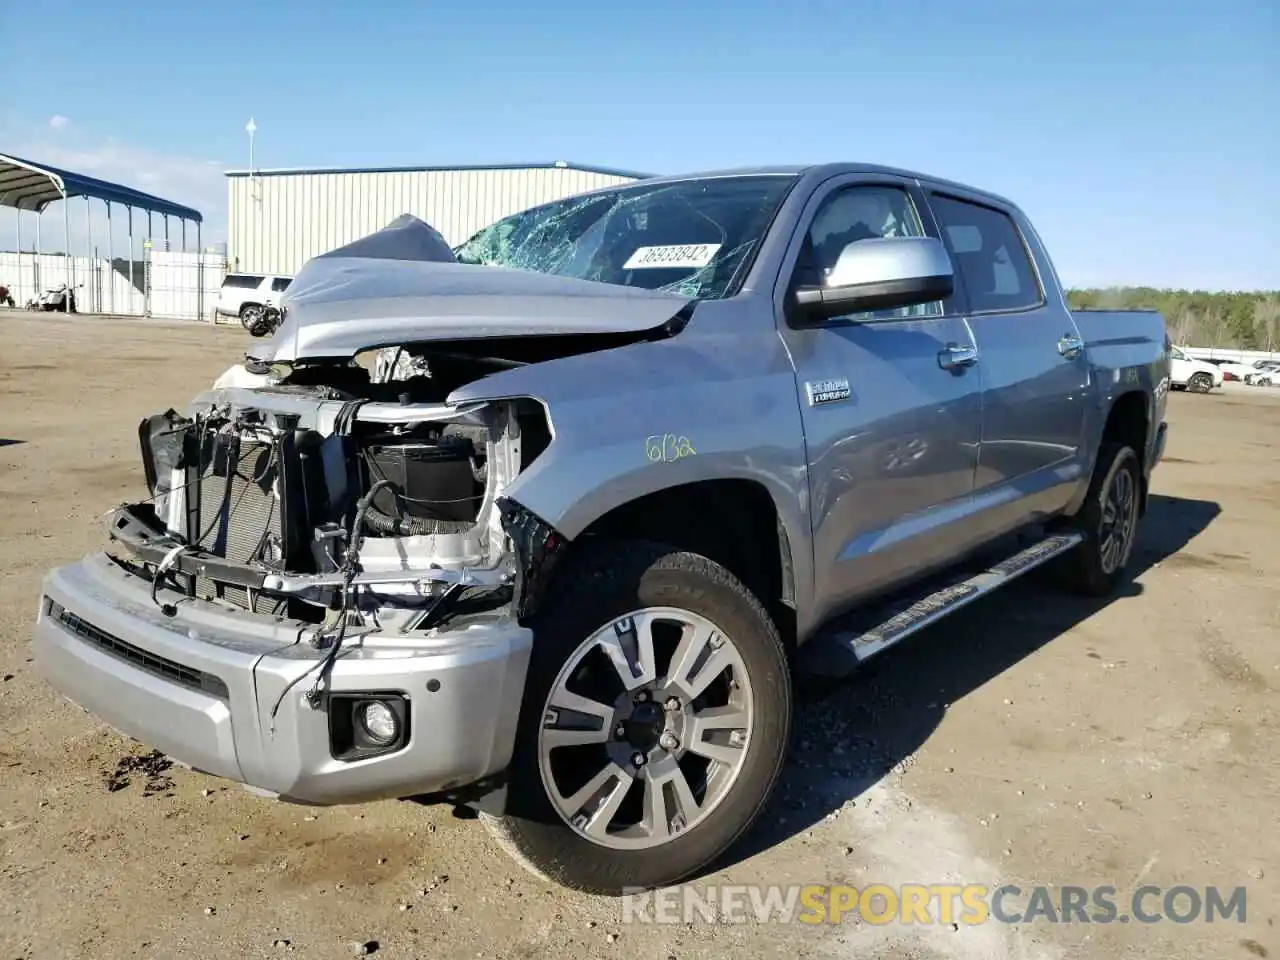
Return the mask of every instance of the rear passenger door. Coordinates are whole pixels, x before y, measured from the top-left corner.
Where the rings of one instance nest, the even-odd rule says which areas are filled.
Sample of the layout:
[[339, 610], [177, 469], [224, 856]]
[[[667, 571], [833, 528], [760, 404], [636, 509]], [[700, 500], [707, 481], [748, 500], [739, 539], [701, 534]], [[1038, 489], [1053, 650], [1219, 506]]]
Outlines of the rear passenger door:
[[1051, 269], [1046, 262], [1038, 265], [1019, 213], [983, 199], [930, 190], [929, 205], [949, 251], [968, 302], [968, 321], [976, 342], [982, 386], [982, 431], [975, 482], [975, 509], [988, 535], [997, 536], [1043, 514], [1063, 509], [1074, 494], [1086, 463], [1083, 446], [1091, 372], [1075, 320], [1061, 301], [1049, 298], [1048, 292], [1057, 290], [1055, 279], [1040, 274]]

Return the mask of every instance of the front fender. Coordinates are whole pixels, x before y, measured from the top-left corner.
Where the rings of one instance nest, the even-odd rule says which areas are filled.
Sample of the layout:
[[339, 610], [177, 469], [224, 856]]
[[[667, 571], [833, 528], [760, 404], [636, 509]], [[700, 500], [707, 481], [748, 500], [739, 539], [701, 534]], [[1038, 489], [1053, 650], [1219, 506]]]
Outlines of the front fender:
[[798, 611], [806, 608], [812, 589], [812, 555], [806, 458], [794, 374], [775, 330], [765, 337], [715, 334], [697, 335], [688, 330], [676, 338], [557, 359], [487, 377], [451, 395], [450, 402], [523, 396], [539, 400], [548, 411], [553, 440], [534, 462], [514, 480], [504, 493], [572, 540], [596, 520], [623, 504], [674, 486], [708, 480], [741, 479], [758, 481], [772, 498], [791, 545]]

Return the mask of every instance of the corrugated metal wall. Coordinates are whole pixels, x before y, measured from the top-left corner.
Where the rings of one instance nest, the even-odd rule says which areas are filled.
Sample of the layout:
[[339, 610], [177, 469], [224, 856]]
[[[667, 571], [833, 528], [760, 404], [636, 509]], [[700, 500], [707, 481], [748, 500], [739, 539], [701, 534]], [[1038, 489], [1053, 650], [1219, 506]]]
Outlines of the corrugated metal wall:
[[274, 173], [256, 176], [228, 175], [229, 204], [228, 255], [231, 270], [292, 275], [308, 259], [375, 231], [403, 213], [412, 213], [438, 229], [453, 246], [503, 216], [558, 198], [630, 181], [630, 177], [564, 167], [502, 169], [291, 173]]

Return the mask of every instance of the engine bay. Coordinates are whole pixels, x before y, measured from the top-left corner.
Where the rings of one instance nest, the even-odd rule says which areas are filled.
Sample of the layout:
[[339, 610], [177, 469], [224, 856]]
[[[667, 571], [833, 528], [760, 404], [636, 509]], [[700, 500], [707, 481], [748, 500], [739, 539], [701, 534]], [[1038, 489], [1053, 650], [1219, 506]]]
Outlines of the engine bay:
[[548, 413], [536, 400], [518, 399], [450, 406], [443, 401], [453, 389], [495, 370], [494, 361], [454, 356], [443, 362], [397, 350], [373, 371], [354, 363], [313, 365], [294, 369], [274, 383], [209, 391], [197, 397], [186, 416], [171, 410], [143, 419], [138, 432], [150, 500], [124, 507], [111, 532], [140, 573], [191, 598], [226, 604], [255, 613], [319, 623], [335, 615], [376, 611], [417, 629], [461, 609], [492, 607], [510, 601], [517, 566], [499, 504], [503, 491], [551, 442]]

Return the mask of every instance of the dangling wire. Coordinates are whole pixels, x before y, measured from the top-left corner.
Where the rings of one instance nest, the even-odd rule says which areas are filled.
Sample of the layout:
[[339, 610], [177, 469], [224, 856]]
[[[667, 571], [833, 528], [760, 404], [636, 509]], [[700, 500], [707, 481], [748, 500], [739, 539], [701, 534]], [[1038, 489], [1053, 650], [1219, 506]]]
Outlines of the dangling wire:
[[325, 681], [340, 651], [346, 635], [349, 607], [352, 596], [352, 585], [356, 575], [365, 517], [377, 492], [384, 488], [393, 486], [389, 480], [376, 481], [358, 502], [355, 516], [353, 520], [343, 564], [343, 581], [338, 632], [311, 689], [307, 694], [308, 700], [314, 703], [319, 699], [321, 686]]
[[275, 718], [284, 699], [293, 688], [318, 667], [319, 671], [312, 686], [305, 696], [312, 705], [318, 704], [321, 694], [321, 688], [340, 652], [345, 640], [351, 603], [353, 581], [356, 576], [360, 546], [360, 537], [366, 514], [376, 493], [383, 488], [392, 486], [391, 481], [381, 480], [374, 483], [357, 504], [357, 510], [351, 526], [342, 566], [343, 576], [337, 633], [325, 657], [288, 684], [274, 703], [270, 715], [273, 734]]

